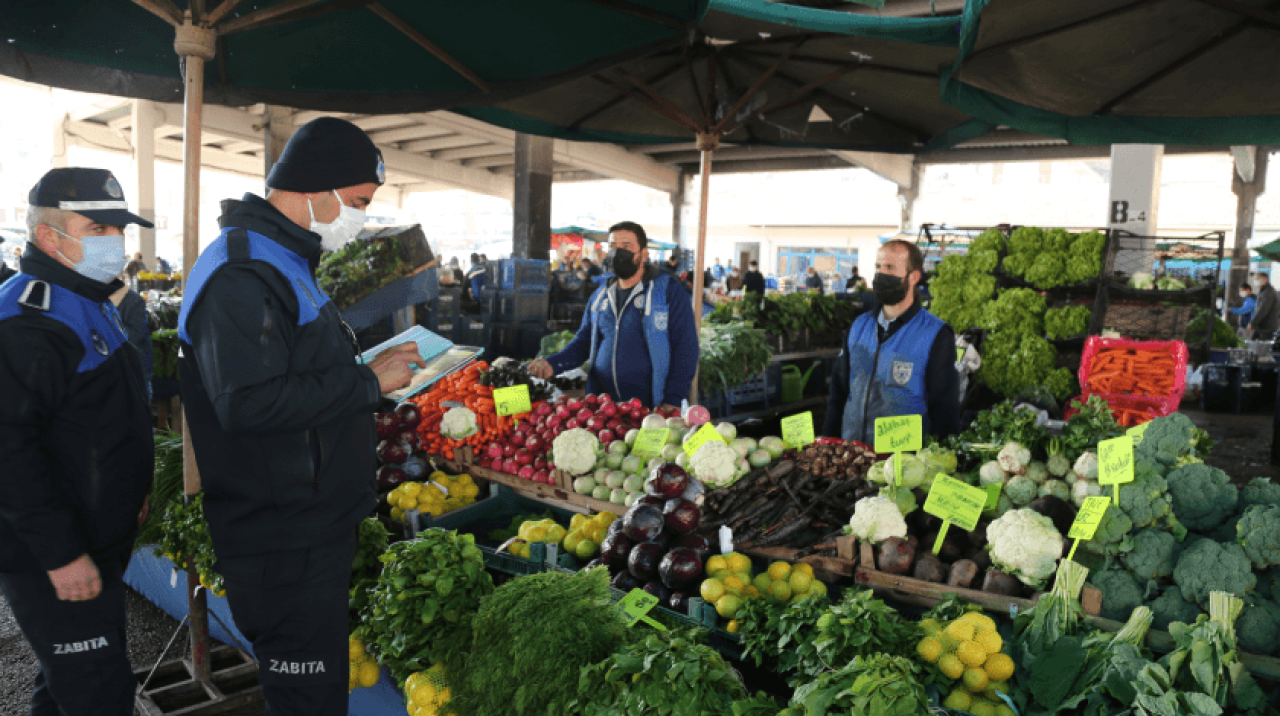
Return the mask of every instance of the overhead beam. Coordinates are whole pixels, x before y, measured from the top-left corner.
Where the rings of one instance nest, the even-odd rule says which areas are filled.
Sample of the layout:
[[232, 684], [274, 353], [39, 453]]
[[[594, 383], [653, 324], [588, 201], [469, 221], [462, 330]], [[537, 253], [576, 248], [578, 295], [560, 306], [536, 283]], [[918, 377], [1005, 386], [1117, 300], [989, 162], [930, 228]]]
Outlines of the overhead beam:
[[514, 154], [509, 151], [499, 155], [489, 156], [465, 160], [462, 163], [466, 166], [485, 168], [508, 166], [514, 165]]
[[[916, 155], [916, 164], [925, 165], [1036, 161], [1102, 159], [1109, 159], [1111, 154], [1110, 145], [1065, 145], [1059, 146], [1015, 147], [994, 147], [978, 149], [956, 149], [932, 152]], [[1165, 145], [1165, 155], [1221, 154], [1228, 153], [1230, 148], [1223, 146]]]
[[433, 154], [433, 158], [450, 161], [455, 161], [473, 158], [504, 155], [511, 156], [511, 149], [486, 143], [479, 145], [439, 151]]
[[913, 170], [914, 160], [911, 154], [896, 154], [834, 150], [832, 153], [853, 165], [867, 170], [903, 188], [909, 188], [913, 186]]
[[497, 197], [511, 201], [514, 196], [514, 187], [509, 180], [482, 169], [462, 166], [458, 164], [442, 161], [396, 149], [385, 147], [381, 149], [387, 169], [419, 177], [425, 180], [445, 183], [457, 188]]
[[451, 134], [432, 138], [403, 143], [400, 148], [406, 151], [415, 153], [422, 152], [430, 152], [461, 147], [488, 144], [488, 140], [477, 137], [455, 134]]
[[377, 144], [393, 144], [406, 141], [447, 135], [449, 131], [421, 124], [415, 124], [406, 127], [369, 133], [370, 138]]

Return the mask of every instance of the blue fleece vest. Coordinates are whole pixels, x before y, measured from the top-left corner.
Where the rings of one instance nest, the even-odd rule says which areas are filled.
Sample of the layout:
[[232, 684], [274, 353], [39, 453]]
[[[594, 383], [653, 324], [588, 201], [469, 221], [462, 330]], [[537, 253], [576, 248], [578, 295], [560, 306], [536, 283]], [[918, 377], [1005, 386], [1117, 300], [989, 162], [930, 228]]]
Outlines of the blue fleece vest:
[[256, 232], [229, 227], [198, 257], [187, 283], [178, 325], [179, 337], [183, 343], [191, 344], [187, 328], [187, 321], [191, 310], [197, 303], [200, 293], [217, 271], [230, 260], [228, 253], [228, 236], [231, 232], [242, 231], [247, 235], [250, 260], [257, 260], [269, 263], [287, 279], [297, 298], [298, 312], [297, 326], [303, 326], [318, 318], [320, 309], [331, 300], [315, 283], [306, 259], [269, 238]]
[[842, 437], [874, 445], [874, 419], [882, 417], [918, 414], [922, 416], [923, 432], [928, 435], [929, 427], [925, 382], [927, 364], [935, 339], [946, 323], [922, 309], [905, 325], [900, 328], [882, 345], [878, 342], [877, 313], [864, 313], [855, 321], [848, 338], [850, 389], [843, 416]]
[[[643, 297], [643, 315], [642, 324], [652, 366], [651, 389], [653, 397], [652, 408], [661, 405], [665, 396], [665, 383], [670, 370], [669, 308], [666, 295], [671, 276], [660, 272], [651, 282]], [[600, 320], [614, 320], [609, 297], [609, 287], [606, 283], [597, 290], [589, 302], [592, 327], [589, 365], [594, 365], [601, 333]], [[615, 336], [615, 351], [619, 342]]]
[[76, 371], [83, 374], [98, 368], [117, 350], [128, 341], [127, 334], [115, 305], [109, 300], [97, 303], [53, 283], [36, 279], [31, 275], [19, 273], [0, 285], [0, 322], [23, 313], [23, 304], [40, 311], [44, 315], [68, 326], [82, 342], [85, 351]]

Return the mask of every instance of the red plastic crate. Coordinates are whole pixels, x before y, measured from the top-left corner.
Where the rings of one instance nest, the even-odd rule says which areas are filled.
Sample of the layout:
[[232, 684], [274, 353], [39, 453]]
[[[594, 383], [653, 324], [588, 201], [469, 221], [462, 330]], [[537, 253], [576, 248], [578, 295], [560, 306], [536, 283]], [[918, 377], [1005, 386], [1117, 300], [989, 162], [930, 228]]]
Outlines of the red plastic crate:
[[[1084, 396], [1100, 394], [1110, 402], [1112, 397], [1136, 400], [1124, 404], [1133, 406], [1152, 405], [1157, 406], [1161, 415], [1167, 415], [1177, 411], [1185, 391], [1186, 371], [1189, 360], [1189, 350], [1183, 341], [1135, 341], [1127, 339], [1111, 339], [1092, 336], [1087, 341], [1083, 351], [1078, 375]], [[1089, 380], [1091, 364], [1098, 353], [1102, 350], [1124, 349], [1162, 351], [1169, 353], [1174, 363], [1173, 387], [1167, 395], [1119, 395], [1100, 393], [1091, 389]]]

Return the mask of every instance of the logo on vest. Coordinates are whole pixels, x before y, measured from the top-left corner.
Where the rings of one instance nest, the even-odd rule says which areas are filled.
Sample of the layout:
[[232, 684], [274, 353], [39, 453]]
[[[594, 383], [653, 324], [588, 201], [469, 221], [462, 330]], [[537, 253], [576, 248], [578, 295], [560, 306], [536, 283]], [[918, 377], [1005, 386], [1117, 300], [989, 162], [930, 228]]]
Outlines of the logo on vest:
[[901, 386], [906, 385], [910, 380], [913, 374], [913, 363], [905, 361], [893, 361], [891, 368], [891, 377], [893, 384]]
[[654, 316], [654, 324], [656, 329], [660, 331], [666, 331], [668, 327], [669, 317], [669, 313], [665, 311], [661, 311], [653, 314]]
[[66, 643], [54, 643], [54, 655], [66, 655], [86, 652], [102, 648], [107, 647], [108, 643], [104, 636], [83, 641]]
[[108, 343], [102, 335], [94, 329], [90, 329], [90, 336], [94, 349], [103, 356], [109, 356], [110, 350]]
[[298, 675], [321, 674], [326, 672], [323, 661], [298, 662], [282, 661], [272, 658], [269, 672], [288, 675]]

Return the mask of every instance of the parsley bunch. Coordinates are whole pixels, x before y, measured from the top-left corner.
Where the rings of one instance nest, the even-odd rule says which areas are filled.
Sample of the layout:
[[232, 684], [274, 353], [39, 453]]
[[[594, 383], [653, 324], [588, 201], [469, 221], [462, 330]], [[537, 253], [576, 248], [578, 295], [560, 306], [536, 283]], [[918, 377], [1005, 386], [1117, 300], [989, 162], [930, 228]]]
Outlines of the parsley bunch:
[[[697, 641], [698, 633], [691, 631], [654, 633], [625, 647], [600, 663], [582, 668], [580, 672], [577, 700], [569, 705], [573, 713], [583, 716], [614, 716], [621, 713], [630, 716], [697, 716], [729, 713], [736, 699], [745, 699], [748, 693], [730, 665], [713, 649]], [[774, 705], [770, 714], [776, 714], [778, 709]]]
[[361, 522], [358, 529], [358, 548], [353, 563], [349, 607], [354, 621], [358, 618], [359, 612], [369, 603], [369, 590], [375, 586], [382, 567], [379, 557], [388, 549], [389, 534], [380, 520], [375, 516], [371, 516]]

